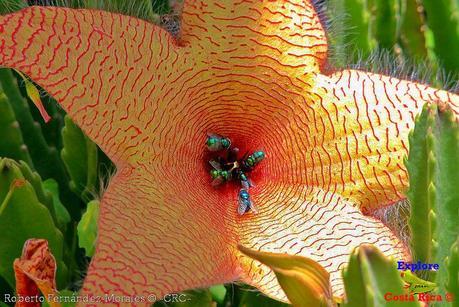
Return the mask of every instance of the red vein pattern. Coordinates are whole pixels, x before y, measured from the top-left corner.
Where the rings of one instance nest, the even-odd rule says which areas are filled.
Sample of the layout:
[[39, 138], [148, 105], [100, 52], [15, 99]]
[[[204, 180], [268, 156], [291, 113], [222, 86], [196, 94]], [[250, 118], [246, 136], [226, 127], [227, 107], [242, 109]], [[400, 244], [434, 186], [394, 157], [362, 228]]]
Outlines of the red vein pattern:
[[[341, 270], [347, 262], [349, 255], [355, 247], [365, 244], [373, 244], [385, 254], [391, 255], [395, 259], [409, 259], [409, 254], [402, 244], [388, 228], [374, 218], [364, 216], [351, 203], [332, 193], [299, 185], [298, 186], [268, 185], [259, 197], [264, 200], [262, 210], [259, 215], [243, 221], [239, 227], [240, 243], [253, 249], [279, 253], [287, 253], [305, 256], [316, 261], [330, 273], [330, 279], [334, 294], [340, 296], [344, 294], [341, 274]], [[239, 256], [239, 262], [243, 264], [243, 280], [257, 287], [272, 297], [286, 299], [280, 287], [277, 283], [275, 275], [269, 268], [244, 256]], [[283, 214], [276, 219], [266, 219], [265, 216], [278, 216], [280, 206]]]
[[[172, 293], [200, 285], [216, 284], [237, 278], [236, 269], [235, 252], [228, 247], [228, 242], [236, 242], [235, 234], [230, 231], [234, 217], [229, 210], [210, 210], [204, 206], [196, 206], [197, 203], [203, 203], [202, 195], [196, 194], [193, 184], [202, 186], [203, 182], [195, 182], [188, 186], [181, 186], [190, 192], [185, 196], [176, 194], [176, 178], [169, 178], [166, 170], [146, 167], [138, 169], [126, 168], [119, 172], [104, 195], [104, 202], [111, 205], [101, 207], [99, 227], [98, 245], [96, 254], [88, 271], [88, 275], [83, 290], [95, 294], [108, 293], [120, 297], [128, 297], [155, 294], [159, 297], [167, 293]], [[218, 197], [209, 193], [208, 202], [212, 204], [218, 203]], [[155, 175], [157, 171], [166, 175], [159, 182]], [[192, 218], [200, 215], [199, 219]]]
[[[50, 93], [82, 128], [116, 163], [118, 170], [102, 200], [97, 248], [84, 283], [83, 294], [156, 295], [242, 278], [275, 298], [287, 300], [272, 274], [263, 266], [242, 256], [237, 250], [238, 242], [259, 249], [307, 256], [319, 261], [331, 274], [335, 295], [343, 295], [339, 269], [345, 265], [351, 248], [364, 243], [376, 244], [388, 257], [409, 258], [408, 252], [382, 223], [364, 215], [403, 198], [407, 182], [403, 158], [406, 154], [408, 133], [424, 103], [448, 103], [459, 114], [459, 96], [412, 82], [359, 71], [344, 71], [326, 75], [321, 72], [327, 53], [326, 35], [309, 1], [185, 1], [180, 39], [176, 41], [166, 32], [151, 24], [130, 17], [98, 11], [32, 7], [0, 18], [0, 65], [21, 70]], [[251, 193], [260, 210], [259, 214], [237, 215], [236, 186], [231, 185], [215, 190], [209, 185], [207, 156], [203, 144], [207, 131], [228, 135], [243, 151], [263, 148], [268, 156], [251, 176], [256, 185]]]
[[391, 204], [403, 198], [407, 183], [407, 172], [403, 161], [408, 152], [408, 133], [414, 126], [415, 119], [425, 103], [448, 103], [455, 114], [459, 114], [459, 97], [445, 91], [434, 89], [424, 85], [390, 77], [353, 70], [346, 70], [327, 76], [319, 75], [316, 79], [316, 90], [312, 91], [317, 98], [311, 106], [315, 122], [316, 135], [313, 145], [307, 151], [310, 157], [307, 176], [314, 186], [337, 193], [350, 199], [357, 204], [364, 213], [369, 213], [382, 206]]

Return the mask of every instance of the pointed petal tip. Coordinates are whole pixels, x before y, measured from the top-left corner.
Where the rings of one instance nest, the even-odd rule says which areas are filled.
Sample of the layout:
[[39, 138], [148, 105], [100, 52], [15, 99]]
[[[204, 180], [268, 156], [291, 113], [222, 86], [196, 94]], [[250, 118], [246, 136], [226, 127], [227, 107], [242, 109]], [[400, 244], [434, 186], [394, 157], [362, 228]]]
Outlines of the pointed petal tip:
[[308, 302], [308, 306], [315, 306], [323, 303], [330, 304], [333, 298], [330, 282], [330, 275], [321, 265], [313, 260], [303, 256], [291, 255], [283, 253], [276, 253], [257, 251], [239, 245], [238, 248], [247, 255], [269, 267], [275, 274], [280, 285], [293, 305]]
[[20, 76], [25, 84], [26, 88], [26, 92], [31, 101], [32, 101], [39, 111], [45, 123], [48, 123], [51, 119], [44, 106], [40, 97], [40, 95], [39, 91], [33, 83], [21, 72], [17, 70], [15, 70]]
[[[30, 296], [40, 295], [40, 292], [46, 297], [57, 294], [56, 279], [56, 261], [48, 246], [48, 241], [41, 239], [29, 239], [24, 244], [22, 254], [20, 258], [15, 259], [13, 266], [16, 280], [16, 290], [17, 294], [24, 297]], [[30, 304], [18, 303], [18, 306], [31, 306]], [[41, 306], [39, 302], [37, 306]], [[56, 305], [50, 304], [53, 306], [58, 306]]]

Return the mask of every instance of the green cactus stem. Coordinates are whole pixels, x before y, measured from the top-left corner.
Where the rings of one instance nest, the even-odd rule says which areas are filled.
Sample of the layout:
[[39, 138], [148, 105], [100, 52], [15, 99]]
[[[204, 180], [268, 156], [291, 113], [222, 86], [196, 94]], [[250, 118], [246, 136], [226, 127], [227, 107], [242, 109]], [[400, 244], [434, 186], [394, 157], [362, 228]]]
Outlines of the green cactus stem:
[[[400, 276], [400, 272], [397, 271], [395, 262], [391, 259], [386, 258], [377, 248], [371, 245], [362, 245], [353, 251], [347, 268], [343, 269], [343, 277], [346, 293], [347, 301], [342, 305], [348, 307], [362, 307], [385, 306], [390, 306], [385, 295], [388, 293], [395, 295], [401, 295], [405, 293], [403, 289], [403, 282]], [[405, 301], [402, 306], [419, 306], [418, 301]]]
[[68, 177], [62, 162], [60, 159], [56, 148], [48, 145], [43, 134], [39, 123], [34, 120], [31, 114], [28, 101], [22, 95], [19, 89], [17, 80], [10, 69], [0, 69], [0, 84], [9, 100], [10, 104], [13, 109], [24, 139], [32, 159], [35, 170], [39, 172], [43, 179], [54, 178], [59, 183], [60, 191], [64, 197], [70, 200], [65, 204], [71, 215], [77, 217], [80, 215], [79, 209], [81, 205], [78, 199], [72, 198], [73, 193], [69, 189], [67, 185]]
[[13, 160], [7, 159], [0, 159], [0, 232], [2, 236], [2, 244], [0, 244], [0, 274], [14, 290], [15, 286], [15, 281], [13, 269], [13, 263], [14, 259], [20, 257], [22, 252], [22, 248], [25, 241], [31, 238], [42, 238], [48, 240], [50, 248], [57, 261], [57, 284], [61, 287], [67, 283], [67, 268], [62, 259], [64, 245], [62, 232], [55, 225], [51, 214], [47, 207], [41, 203], [32, 184], [25, 178], [29, 175], [23, 173], [19, 164]]
[[440, 269], [434, 274], [430, 273], [428, 277], [438, 285], [439, 293], [444, 295], [448, 276], [448, 272], [445, 261], [449, 254], [452, 246], [459, 234], [459, 225], [457, 221], [459, 217], [459, 211], [457, 207], [459, 200], [459, 190], [457, 186], [459, 179], [459, 125], [454, 119], [453, 113], [445, 107], [433, 105], [425, 107], [421, 115], [417, 118], [415, 128], [410, 137], [410, 154], [406, 163], [410, 178], [410, 187], [408, 194], [412, 207], [410, 220], [411, 238], [411, 243], [414, 259], [427, 262], [439, 263]]
[[22, 135], [19, 124], [16, 120], [14, 112], [12, 109], [7, 97], [0, 90], [0, 127], [2, 127], [2, 139], [0, 143], [0, 157], [8, 157], [17, 160], [22, 160], [24, 161], [33, 167], [33, 163], [31, 158], [27, 147], [24, 143]]
[[65, 118], [65, 125], [62, 131], [63, 144], [64, 144], [61, 154], [62, 159], [70, 176], [70, 189], [77, 194], [86, 202], [92, 199], [97, 188], [98, 170], [98, 148], [92, 141], [87, 138], [78, 126], [77, 127], [67, 115]]
[[459, 2], [456, 0], [421, 0], [425, 9], [427, 18], [427, 23], [434, 34], [433, 38], [435, 43], [434, 48], [435, 52], [438, 56], [441, 63], [447, 71], [455, 73], [459, 70]]

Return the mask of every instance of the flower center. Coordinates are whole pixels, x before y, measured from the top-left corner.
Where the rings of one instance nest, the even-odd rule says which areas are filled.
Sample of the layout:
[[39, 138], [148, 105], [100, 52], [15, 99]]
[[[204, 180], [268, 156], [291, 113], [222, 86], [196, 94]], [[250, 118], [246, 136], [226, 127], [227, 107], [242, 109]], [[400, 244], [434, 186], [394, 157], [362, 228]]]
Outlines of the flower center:
[[212, 154], [209, 163], [211, 167], [210, 174], [212, 187], [217, 187], [227, 182], [233, 181], [239, 183], [241, 187], [238, 193], [238, 212], [241, 216], [251, 210], [255, 213], [257, 212], [256, 208], [251, 199], [249, 189], [254, 185], [250, 179], [250, 174], [265, 157], [264, 151], [258, 150], [250, 153], [246, 152], [240, 157], [239, 148], [234, 146], [229, 138], [227, 137], [212, 133], [208, 133], [206, 144], [207, 148]]

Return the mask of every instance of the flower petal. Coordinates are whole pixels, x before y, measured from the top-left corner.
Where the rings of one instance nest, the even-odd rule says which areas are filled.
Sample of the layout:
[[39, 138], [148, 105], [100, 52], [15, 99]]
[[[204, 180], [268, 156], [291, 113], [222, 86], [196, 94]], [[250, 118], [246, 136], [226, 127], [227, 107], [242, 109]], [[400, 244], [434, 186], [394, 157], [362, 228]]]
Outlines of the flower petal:
[[292, 74], [299, 77], [305, 73], [318, 72], [320, 66], [325, 64], [327, 53], [326, 35], [312, 4], [308, 1], [301, 0], [279, 1], [211, 1], [189, 0], [184, 3], [182, 18], [182, 41], [193, 48], [194, 56], [206, 61], [211, 61], [212, 58], [218, 58], [223, 62], [250, 62], [261, 65], [274, 63], [282, 69], [292, 69]]
[[[408, 251], [390, 230], [379, 221], [373, 218], [362, 215], [354, 205], [338, 195], [312, 188], [301, 186], [272, 185], [263, 187], [263, 191], [253, 195], [254, 202], [264, 204], [259, 209], [259, 214], [241, 219], [239, 230], [240, 243], [249, 248], [267, 252], [284, 253], [303, 256], [316, 261], [330, 273], [330, 282], [335, 296], [342, 296], [344, 292], [341, 270], [348, 262], [349, 256], [354, 248], [362, 244], [373, 244], [387, 256], [391, 256], [397, 259], [410, 259]], [[255, 286], [274, 298], [286, 300], [285, 295], [278, 284], [273, 272], [269, 268], [241, 255], [239, 260], [242, 265], [244, 281]]]
[[218, 195], [206, 181], [208, 192], [193, 188], [193, 186], [204, 186], [202, 182], [197, 182], [202, 178], [191, 178], [185, 183], [181, 172], [168, 173], [160, 169], [152, 169], [146, 173], [130, 168], [124, 168], [113, 178], [101, 202], [96, 251], [88, 270], [83, 289], [82, 294], [102, 295], [106, 293], [129, 296], [135, 295], [155, 295], [159, 300], [164, 294], [231, 281], [238, 277], [235, 254], [236, 242], [233, 219], [237, 212], [224, 207], [212, 208], [217, 203]]
[[78, 125], [115, 161], [125, 161], [132, 158], [132, 154], [139, 148], [144, 149], [148, 135], [146, 131], [146, 109], [153, 109], [153, 104], [157, 102], [156, 96], [167, 91], [166, 80], [169, 85], [174, 70], [179, 64], [173, 67], [172, 62], [177, 61], [178, 55], [174, 52], [172, 39], [167, 32], [149, 23], [130, 17], [94, 10], [76, 10], [61, 8], [30, 7], [13, 14], [0, 17], [0, 65], [17, 69], [30, 77], [56, 99]]
[[25, 84], [26, 91], [28, 96], [32, 101], [35, 105], [39, 111], [45, 123], [49, 122], [51, 118], [44, 107], [42, 102], [41, 101], [40, 94], [38, 90], [33, 83], [28, 80], [21, 72], [17, 71], [18, 74], [22, 77], [23, 81]]
[[308, 172], [308, 183], [326, 190], [338, 193], [351, 199], [365, 212], [370, 212], [379, 207], [393, 203], [405, 197], [404, 193], [407, 186], [407, 172], [403, 161], [408, 152], [408, 133], [414, 126], [415, 118], [421, 111], [424, 104], [428, 103], [449, 104], [457, 115], [459, 114], [459, 96], [445, 91], [439, 90], [417, 83], [381, 75], [352, 70], [345, 70], [328, 76], [320, 75], [316, 78], [316, 88], [312, 90], [316, 98], [315, 102], [308, 111], [315, 120], [307, 129], [314, 131], [313, 137], [314, 145], [306, 150], [305, 156], [309, 157]]
[[[57, 296], [56, 280], [56, 262], [54, 257], [49, 250], [47, 241], [43, 239], [29, 239], [24, 244], [22, 256], [14, 261], [14, 267], [16, 282], [16, 292], [18, 296], [33, 298], [40, 295], [39, 289], [44, 297], [53, 296]], [[19, 307], [26, 306], [41, 306], [40, 301], [30, 303], [24, 302], [20, 302], [15, 305]], [[50, 302], [51, 306], [60, 306], [60, 304]]]
[[279, 283], [292, 304], [296, 306], [311, 306], [332, 305], [332, 294], [328, 272], [316, 262], [308, 258], [286, 254], [270, 253], [252, 250], [240, 245], [239, 250], [246, 255], [270, 267], [275, 274]]

